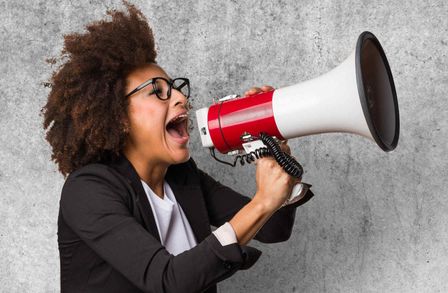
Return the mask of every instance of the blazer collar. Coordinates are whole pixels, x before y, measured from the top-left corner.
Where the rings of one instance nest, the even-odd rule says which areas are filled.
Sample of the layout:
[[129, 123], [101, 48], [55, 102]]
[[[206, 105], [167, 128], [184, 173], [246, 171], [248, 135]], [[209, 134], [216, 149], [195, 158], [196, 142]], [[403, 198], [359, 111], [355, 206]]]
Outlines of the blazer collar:
[[[185, 214], [189, 222], [198, 243], [207, 237], [211, 232], [208, 216], [201, 190], [199, 183], [191, 177], [191, 170], [186, 169], [186, 163], [183, 164], [173, 165], [168, 168], [165, 178], [172, 190], [177, 200]], [[144, 222], [151, 234], [155, 236], [161, 242], [160, 238], [155, 220], [149, 201], [145, 192], [139, 176], [131, 162], [120, 152], [119, 158], [110, 165], [126, 178], [127, 182], [132, 186], [137, 196], [136, 201], [141, 213]]]

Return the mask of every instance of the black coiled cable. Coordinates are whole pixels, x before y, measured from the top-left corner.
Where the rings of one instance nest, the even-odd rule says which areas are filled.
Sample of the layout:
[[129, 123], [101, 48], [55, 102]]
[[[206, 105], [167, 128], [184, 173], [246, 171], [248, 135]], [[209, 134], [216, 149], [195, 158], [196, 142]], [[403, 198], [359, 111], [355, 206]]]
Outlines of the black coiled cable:
[[215, 156], [214, 149], [210, 149], [212, 157], [218, 161], [225, 164], [235, 167], [238, 160], [242, 166], [246, 163], [251, 163], [257, 159], [268, 156], [273, 156], [280, 166], [290, 175], [297, 178], [301, 179], [303, 172], [303, 167], [292, 157], [288, 154], [282, 151], [279, 145], [275, 139], [271, 136], [263, 132], [259, 136], [260, 140], [267, 146], [255, 150], [247, 154], [237, 156], [234, 161], [233, 164], [219, 159]]
[[239, 159], [240, 164], [243, 165], [246, 163], [250, 163], [249, 164], [253, 162], [257, 159], [268, 156], [272, 156], [268, 148], [264, 147], [257, 149], [256, 150], [246, 154], [242, 155], [238, 155], [236, 158], [237, 162]]

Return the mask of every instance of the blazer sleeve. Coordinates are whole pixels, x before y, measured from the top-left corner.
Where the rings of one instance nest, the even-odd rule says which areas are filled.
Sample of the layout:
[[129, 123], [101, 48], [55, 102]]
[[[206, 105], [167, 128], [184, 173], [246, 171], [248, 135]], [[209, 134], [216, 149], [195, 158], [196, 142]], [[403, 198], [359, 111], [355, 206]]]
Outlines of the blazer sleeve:
[[135, 285], [145, 292], [200, 292], [235, 273], [239, 269], [249, 268], [258, 258], [261, 252], [253, 248], [236, 244], [222, 246], [212, 233], [195, 247], [176, 256], [171, 255], [131, 214], [128, 200], [130, 187], [122, 183], [123, 179], [109, 170], [107, 166], [93, 163], [94, 167], [84, 167], [82, 172], [74, 172], [67, 179], [63, 187], [60, 203], [61, 214], [66, 222], [81, 239], [103, 259]]
[[[245, 205], [252, 199], [245, 196], [222, 184], [198, 168], [192, 159], [191, 161], [198, 173], [200, 177], [201, 186], [204, 193], [211, 224], [217, 227], [228, 221]], [[265, 243], [273, 243], [285, 241], [289, 239], [291, 235], [295, 219], [296, 208], [300, 205], [300, 202], [293, 204], [284, 206], [275, 212], [271, 217], [258, 232], [254, 238], [259, 241]], [[304, 196], [308, 201], [314, 194], [309, 189]]]

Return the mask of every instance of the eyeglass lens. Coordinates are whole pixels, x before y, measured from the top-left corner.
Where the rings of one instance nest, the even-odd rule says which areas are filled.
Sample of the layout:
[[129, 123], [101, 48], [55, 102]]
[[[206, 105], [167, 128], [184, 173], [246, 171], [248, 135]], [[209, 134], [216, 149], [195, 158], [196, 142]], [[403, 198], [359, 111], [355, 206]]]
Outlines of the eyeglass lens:
[[[170, 98], [171, 94], [171, 88], [167, 81], [163, 79], [159, 78], [153, 82], [153, 85], [154, 91], [158, 98], [164, 100]], [[186, 97], [188, 98], [190, 93], [189, 92], [189, 87], [188, 82], [184, 79], [175, 79], [171, 82], [173, 82], [172, 88], [180, 92]]]

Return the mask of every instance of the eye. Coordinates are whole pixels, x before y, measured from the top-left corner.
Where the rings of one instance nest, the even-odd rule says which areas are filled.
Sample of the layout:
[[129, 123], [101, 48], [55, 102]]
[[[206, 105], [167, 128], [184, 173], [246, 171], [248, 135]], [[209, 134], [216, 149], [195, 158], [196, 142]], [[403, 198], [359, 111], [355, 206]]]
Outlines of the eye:
[[156, 94], [156, 95], [160, 96], [162, 93], [162, 86], [159, 81], [156, 81], [156, 82], [152, 84], [152, 89], [149, 94], [150, 95]]
[[158, 88], [156, 89], [154, 91], [154, 89], [149, 92], [148, 95], [148, 96], [156, 94], [159, 95], [163, 92]]

